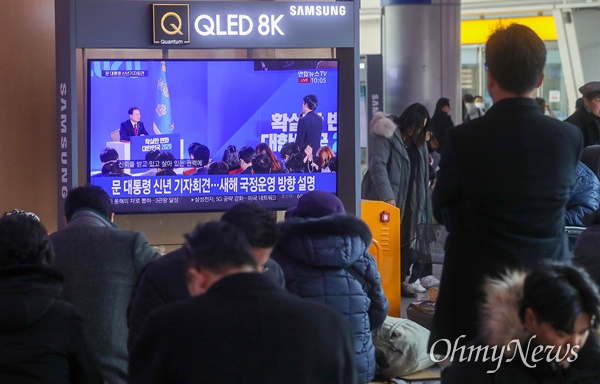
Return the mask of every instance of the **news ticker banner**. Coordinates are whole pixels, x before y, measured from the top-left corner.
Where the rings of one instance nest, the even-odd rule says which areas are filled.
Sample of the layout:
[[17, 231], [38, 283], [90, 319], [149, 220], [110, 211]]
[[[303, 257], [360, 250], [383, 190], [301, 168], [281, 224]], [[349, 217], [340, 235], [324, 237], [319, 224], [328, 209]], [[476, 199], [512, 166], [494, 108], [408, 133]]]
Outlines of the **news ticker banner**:
[[145, 1], [86, 1], [78, 3], [77, 12], [78, 25], [77, 36], [77, 47], [116, 48], [122, 47], [167, 46], [189, 48], [295, 48], [354, 47], [354, 2], [283, 2], [261, 1], [236, 2], [224, 1], [206, 2], [156, 3]]
[[236, 175], [208, 175], [143, 177], [91, 177], [91, 184], [100, 186], [109, 194], [116, 212], [139, 212], [160, 210], [211, 210], [204, 204], [213, 204], [212, 208], [216, 210], [227, 208], [238, 202], [247, 201], [258, 201], [266, 203], [269, 208], [284, 209], [295, 204], [297, 199], [303, 194], [315, 190], [320, 190], [336, 193], [336, 173], [298, 173], [300, 174]]

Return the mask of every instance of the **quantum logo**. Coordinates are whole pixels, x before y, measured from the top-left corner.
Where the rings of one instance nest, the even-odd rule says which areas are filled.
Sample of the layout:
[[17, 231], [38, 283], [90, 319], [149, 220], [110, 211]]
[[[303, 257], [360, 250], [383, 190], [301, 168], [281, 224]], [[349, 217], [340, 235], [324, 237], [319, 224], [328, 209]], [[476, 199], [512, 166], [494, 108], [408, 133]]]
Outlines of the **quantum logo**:
[[152, 4], [153, 16], [153, 43], [161, 45], [177, 45], [190, 43], [189, 4]]

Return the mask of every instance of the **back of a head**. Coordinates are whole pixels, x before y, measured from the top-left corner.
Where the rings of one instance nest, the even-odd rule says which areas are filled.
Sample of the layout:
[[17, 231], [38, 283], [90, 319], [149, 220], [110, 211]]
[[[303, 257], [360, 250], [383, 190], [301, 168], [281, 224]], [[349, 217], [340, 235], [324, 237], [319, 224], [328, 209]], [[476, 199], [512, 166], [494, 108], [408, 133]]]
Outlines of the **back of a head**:
[[221, 221], [227, 222], [231, 224], [239, 227], [246, 237], [252, 247], [265, 248], [270, 248], [274, 246], [277, 241], [278, 235], [277, 221], [275, 212], [270, 211], [258, 203], [254, 202], [242, 203], [237, 204], [223, 214]]
[[287, 143], [283, 145], [280, 151], [280, 157], [285, 158], [286, 156], [290, 156], [294, 153], [296, 153], [300, 151], [299, 147], [297, 144], [292, 142], [293, 143]]
[[110, 197], [100, 186], [91, 186], [83, 186], [77, 187], [69, 191], [64, 205], [65, 216], [68, 222], [76, 212], [83, 209], [93, 210], [109, 220], [113, 212]]
[[155, 160], [159, 163], [159, 167], [165, 169], [165, 168], [170, 169], [174, 168], [173, 167], [173, 163], [175, 159], [174, 155], [170, 152], [161, 152], [156, 156]]
[[188, 147], [188, 154], [192, 156], [194, 153], [194, 149], [201, 143], [196, 142], [192, 142]]
[[228, 166], [230, 170], [232, 170], [240, 168], [239, 154], [236, 147], [234, 145], [230, 145], [225, 148], [222, 159], [222, 161], [226, 163]]
[[503, 90], [516, 95], [523, 95], [534, 89], [541, 79], [546, 60], [546, 48], [544, 43], [535, 32], [526, 26], [518, 24], [512, 24], [507, 27], [500, 27], [491, 35], [486, 44], [486, 63], [487, 69], [498, 84]]
[[531, 308], [537, 316], [539, 322], [545, 322], [551, 325], [554, 329], [563, 331], [572, 334], [577, 316], [582, 313], [587, 313], [593, 320], [592, 327], [596, 328], [598, 325], [597, 321], [600, 316], [600, 297], [597, 287], [585, 271], [571, 265], [547, 263], [539, 266], [530, 271], [525, 279], [523, 297], [520, 313], [522, 319], [526, 308]]
[[105, 163], [111, 161], [115, 161], [119, 159], [119, 155], [115, 148], [107, 147], [100, 153], [100, 159], [102, 163]]
[[271, 158], [266, 154], [257, 154], [252, 160], [252, 169], [255, 174], [267, 174], [271, 173], [272, 163], [273, 165]]
[[435, 108], [436, 110], [440, 110], [445, 107], [449, 107], [450, 105], [450, 101], [448, 98], [442, 97], [436, 103]]
[[160, 150], [156, 149], [154, 150], [152, 150], [146, 153], [145, 157], [145, 161], [155, 161], [158, 155], [161, 153]]
[[304, 163], [304, 154], [300, 152], [295, 152], [297, 153], [294, 153], [287, 159], [286, 164], [286, 168], [287, 168], [289, 172], [298, 173], [300, 173], [304, 171], [305, 164]]
[[116, 161], [111, 161], [104, 164], [101, 171], [102, 176], [123, 176], [124, 174], [124, 169], [120, 168], [118, 162]]
[[209, 163], [208, 170], [208, 174], [211, 175], [224, 175], [228, 174], [229, 170], [228, 164], [222, 161], [218, 161], [210, 164]]
[[256, 263], [251, 252], [251, 247], [246, 237], [241, 229], [237, 226], [225, 221], [216, 221], [198, 225], [191, 233], [185, 235], [186, 264], [197, 269], [205, 269], [217, 273], [225, 273], [229, 270], [236, 269], [241, 267], [250, 266], [256, 268]]
[[285, 216], [286, 219], [293, 217], [308, 218], [319, 218], [332, 215], [341, 214], [345, 214], [345, 209], [340, 199], [332, 193], [318, 190], [314, 190], [305, 194], [300, 197], [296, 206], [291, 208], [286, 211]]
[[331, 147], [327, 146], [321, 146], [316, 152], [316, 156], [320, 158], [322, 163], [321, 166], [326, 167], [327, 167], [330, 161], [335, 155]]
[[249, 146], [243, 146], [239, 151], [239, 158], [245, 162], [245, 163], [249, 164], [253, 161], [252, 160], [256, 153], [254, 148], [253, 148]]
[[316, 96], [312, 94], [310, 95], [308, 95], [303, 98], [304, 103], [308, 105], [306, 106], [311, 110], [316, 110], [318, 106], [318, 100]]
[[210, 151], [208, 147], [202, 144], [198, 144], [198, 145], [194, 147], [193, 152], [194, 160], [198, 160], [202, 162], [201, 166], [204, 167], [208, 165], [210, 158]]
[[23, 214], [13, 214], [0, 217], [0, 269], [27, 265], [32, 266], [47, 266], [52, 264], [54, 260], [54, 252], [46, 230], [42, 224], [33, 218]]
[[465, 93], [463, 96], [463, 102], [466, 103], [472, 103], [474, 102], [474, 98], [472, 94], [468, 93]]

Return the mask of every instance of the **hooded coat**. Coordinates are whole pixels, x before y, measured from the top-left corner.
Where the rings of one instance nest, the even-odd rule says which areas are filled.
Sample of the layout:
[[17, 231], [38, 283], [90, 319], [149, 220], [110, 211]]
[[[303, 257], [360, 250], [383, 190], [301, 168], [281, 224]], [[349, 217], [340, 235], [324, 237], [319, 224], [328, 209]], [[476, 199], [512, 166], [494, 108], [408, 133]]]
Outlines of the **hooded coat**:
[[371, 233], [368, 227], [362, 220], [350, 215], [331, 215], [316, 219], [291, 218], [282, 225], [280, 240], [273, 251], [272, 256], [281, 266], [284, 272], [287, 290], [302, 297], [323, 303], [334, 308], [349, 320], [354, 335], [355, 361], [360, 383], [367, 383], [374, 378], [376, 365], [375, 354], [370, 331], [381, 326], [387, 314], [389, 304], [383, 293], [380, 276], [374, 258], [367, 252], [372, 240]]
[[[405, 212], [417, 212], [416, 222], [427, 222], [427, 198], [429, 178], [429, 157], [425, 144], [419, 148], [420, 162], [414, 182], [415, 191], [410, 202], [405, 201], [408, 194], [409, 180], [411, 164], [406, 147], [397, 125], [382, 112], [377, 112], [374, 116], [369, 128], [370, 133], [369, 150], [369, 169], [363, 178], [361, 188], [362, 199], [385, 201], [395, 200], [403, 220]], [[416, 208], [410, 211], [408, 207]]]
[[44, 267], [32, 266], [20, 266], [0, 270], [0, 347], [0, 382], [13, 384], [26, 383], [93, 383], [102, 383], [101, 378], [97, 371], [90, 353], [84, 340], [82, 321], [71, 304], [59, 299], [62, 290], [63, 278], [59, 273]]
[[[589, 384], [600, 382], [600, 347], [598, 343], [598, 333], [591, 332], [584, 346], [579, 349], [575, 360], [565, 367], [558, 366], [552, 359], [554, 354], [549, 355], [551, 362], [547, 361], [546, 355], [534, 355], [533, 351], [537, 345], [531, 334], [526, 331], [519, 316], [520, 305], [523, 295], [523, 290], [526, 274], [522, 272], [513, 272], [496, 279], [490, 279], [486, 284], [485, 289], [487, 296], [482, 308], [482, 320], [479, 336], [466, 346], [465, 359], [460, 359], [460, 355], [455, 354], [453, 364], [442, 372], [442, 380], [444, 384], [462, 383], [479, 384], [489, 383], [500, 384]], [[496, 346], [497, 351], [505, 347], [502, 359], [488, 359], [484, 362], [482, 353], [475, 359], [475, 352], [467, 359], [469, 347], [486, 347]], [[515, 339], [520, 342], [521, 350], [507, 347], [516, 345]], [[488, 349], [488, 357], [492, 357], [492, 351]], [[563, 356], [564, 350], [559, 355]]]

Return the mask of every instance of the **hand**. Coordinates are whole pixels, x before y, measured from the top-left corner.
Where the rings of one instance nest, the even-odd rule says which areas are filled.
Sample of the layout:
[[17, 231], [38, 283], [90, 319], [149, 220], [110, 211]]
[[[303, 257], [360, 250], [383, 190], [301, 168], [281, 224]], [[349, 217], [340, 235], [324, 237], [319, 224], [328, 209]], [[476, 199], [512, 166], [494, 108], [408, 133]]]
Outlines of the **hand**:
[[396, 202], [393, 198], [392, 200], [389, 200], [385, 202], [393, 206], [396, 206]]

